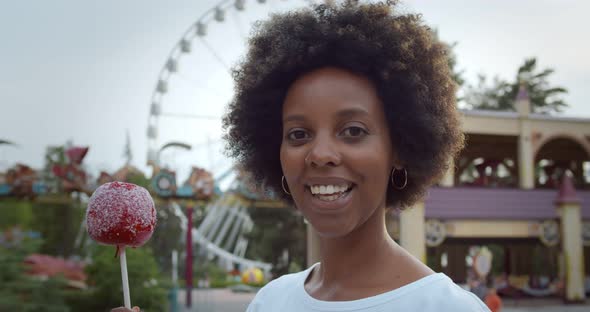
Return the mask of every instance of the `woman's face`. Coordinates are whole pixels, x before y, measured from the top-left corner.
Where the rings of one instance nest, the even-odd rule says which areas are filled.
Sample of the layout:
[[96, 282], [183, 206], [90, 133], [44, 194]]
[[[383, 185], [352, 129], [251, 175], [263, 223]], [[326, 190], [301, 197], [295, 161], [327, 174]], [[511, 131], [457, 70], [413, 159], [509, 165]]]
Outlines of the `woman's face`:
[[302, 76], [290, 86], [284, 103], [282, 115], [283, 127], [280, 157], [283, 172], [290, 192], [297, 207], [322, 237], [341, 237], [353, 231], [364, 224], [377, 210], [385, 207], [386, 192], [391, 170], [394, 165], [393, 154], [389, 131], [380, 100], [373, 85], [367, 79], [337, 68], [322, 68]]

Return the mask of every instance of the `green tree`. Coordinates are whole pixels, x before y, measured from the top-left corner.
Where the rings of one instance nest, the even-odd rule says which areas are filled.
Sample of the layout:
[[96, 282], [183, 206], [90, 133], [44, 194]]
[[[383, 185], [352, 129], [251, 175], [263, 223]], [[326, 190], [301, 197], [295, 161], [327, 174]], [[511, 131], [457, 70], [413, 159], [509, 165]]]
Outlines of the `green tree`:
[[38, 280], [25, 274], [24, 260], [26, 256], [37, 251], [41, 243], [40, 241], [26, 239], [19, 245], [10, 248], [0, 247], [0, 311], [37, 312], [66, 312], [71, 310], [65, 304], [63, 289], [66, 281], [62, 278], [53, 278], [43, 281]]
[[150, 179], [146, 177], [143, 173], [134, 171], [133, 171], [128, 174], [126, 182], [135, 184], [144, 188], [149, 189], [151, 181]]
[[296, 213], [294, 209], [257, 208], [250, 210], [250, 214], [255, 226], [247, 236], [252, 243], [250, 244], [246, 254], [247, 258], [254, 259], [259, 259], [273, 264], [273, 275], [280, 276], [289, 272], [289, 268], [297, 266], [301, 267], [305, 267], [306, 245], [306, 232], [305, 225], [302, 218]]
[[449, 43], [445, 42], [441, 40], [438, 33], [438, 29], [434, 29], [432, 32], [435, 39], [442, 43], [447, 48], [448, 64], [450, 69], [454, 80], [460, 88], [463, 86], [465, 82], [463, 75], [464, 71], [457, 68], [458, 66], [457, 56], [453, 49], [459, 44], [457, 42]]
[[14, 142], [4, 139], [0, 139], [0, 145], [17, 145]]
[[510, 86], [508, 83], [495, 76], [489, 84], [486, 75], [480, 74], [478, 77], [477, 84], [475, 85], [468, 84], [465, 88], [463, 100], [469, 108], [474, 109], [486, 110], [509, 111], [515, 111], [513, 103], [515, 98], [510, 101], [504, 101], [500, 102], [500, 98], [505, 98]]
[[171, 203], [163, 203], [159, 201], [156, 201], [158, 214], [157, 226], [148, 244], [152, 249], [158, 251], [155, 258], [162, 272], [167, 274], [171, 272], [171, 255], [173, 250], [177, 250], [180, 251], [185, 249], [185, 246], [182, 241], [183, 237], [181, 221], [179, 217], [175, 214]]
[[30, 230], [31, 228], [32, 221], [34, 217], [32, 211], [32, 202], [25, 200], [10, 198], [0, 200], [0, 230], [4, 230], [11, 227], [16, 226], [20, 227], [23, 230]]
[[[69, 299], [69, 303], [75, 311], [108, 311], [112, 308], [123, 305], [123, 295], [119, 259], [114, 257], [116, 247], [96, 245], [93, 250], [92, 263], [86, 267], [90, 289], [82, 294], [72, 294]], [[126, 248], [131, 303], [141, 307], [143, 311], [167, 311], [166, 291], [161, 285], [158, 269], [150, 248], [145, 246], [137, 249]]]
[[56, 196], [54, 197], [48, 197], [43, 201], [38, 201], [32, 204], [33, 218], [31, 226], [33, 230], [40, 232], [43, 239], [43, 243], [39, 251], [46, 254], [67, 257], [74, 252], [74, 244], [85, 214], [85, 210], [82, 203], [76, 200], [64, 197]]
[[538, 69], [537, 58], [527, 58], [518, 69], [514, 80], [509, 82], [495, 78], [489, 86], [485, 75], [480, 75], [476, 86], [471, 85], [467, 86], [465, 97], [465, 102], [470, 108], [505, 111], [516, 111], [514, 104], [521, 85], [527, 89], [529, 98], [531, 103], [531, 109], [533, 113], [549, 114], [555, 112], [561, 112], [568, 106], [560, 96], [568, 92], [565, 88], [552, 86], [547, 79], [554, 73], [554, 69], [548, 68], [541, 70]]

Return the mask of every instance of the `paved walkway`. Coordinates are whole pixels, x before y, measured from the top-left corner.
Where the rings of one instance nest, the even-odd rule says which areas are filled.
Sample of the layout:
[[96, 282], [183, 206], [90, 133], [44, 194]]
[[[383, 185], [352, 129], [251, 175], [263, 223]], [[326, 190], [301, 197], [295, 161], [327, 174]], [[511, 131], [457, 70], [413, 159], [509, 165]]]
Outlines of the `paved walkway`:
[[186, 292], [183, 290], [179, 290], [178, 297], [179, 307], [184, 308], [177, 311], [180, 312], [245, 312], [248, 305], [255, 295], [254, 293], [235, 293], [228, 289], [209, 289], [205, 290], [192, 290], [192, 308], [190, 309], [185, 308], [186, 296]]
[[[234, 293], [228, 289], [210, 289], [206, 290], [193, 290], [193, 295], [192, 300], [193, 304], [191, 310], [184, 307], [186, 296], [186, 292], [182, 290], [179, 291], [178, 296], [179, 306], [181, 309], [177, 312], [244, 312], [255, 294], [251, 293]], [[565, 312], [590, 312], [590, 299], [583, 305], [564, 305], [560, 299], [524, 299], [520, 300], [504, 300], [504, 308], [502, 312]]]
[[585, 304], [579, 305], [568, 305], [564, 304], [562, 300], [558, 299], [523, 299], [521, 300], [504, 300], [504, 304], [505, 308], [501, 312], [527, 312], [531, 311], [554, 312], [586, 312], [590, 311], [590, 299]]
[[535, 311], [535, 312], [539, 311], [546, 312], [586, 312], [590, 311], [590, 306], [586, 305], [578, 306], [562, 305], [557, 306], [541, 307], [508, 307], [504, 308], [501, 312], [529, 312]]

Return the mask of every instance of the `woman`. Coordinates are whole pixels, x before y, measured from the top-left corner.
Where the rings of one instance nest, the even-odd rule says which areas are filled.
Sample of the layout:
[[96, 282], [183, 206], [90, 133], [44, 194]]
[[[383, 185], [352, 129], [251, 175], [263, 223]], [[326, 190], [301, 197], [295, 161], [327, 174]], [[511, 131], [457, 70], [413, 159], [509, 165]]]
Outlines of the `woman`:
[[444, 274], [434, 272], [399, 246], [387, 233], [385, 226], [385, 211], [410, 206], [422, 197], [428, 187], [442, 177], [450, 160], [464, 146], [455, 99], [456, 86], [451, 77], [445, 46], [437, 40], [417, 15], [398, 14], [396, 1], [366, 5], [349, 0], [342, 5], [322, 4], [309, 9], [277, 15], [257, 27], [249, 43], [249, 53], [235, 71], [236, 95], [224, 120], [230, 154], [252, 174], [256, 181], [295, 206], [320, 236], [321, 261], [302, 272], [277, 278], [260, 290], [248, 308], [250, 312], [280, 311], [489, 311], [477, 297], [457, 286]]

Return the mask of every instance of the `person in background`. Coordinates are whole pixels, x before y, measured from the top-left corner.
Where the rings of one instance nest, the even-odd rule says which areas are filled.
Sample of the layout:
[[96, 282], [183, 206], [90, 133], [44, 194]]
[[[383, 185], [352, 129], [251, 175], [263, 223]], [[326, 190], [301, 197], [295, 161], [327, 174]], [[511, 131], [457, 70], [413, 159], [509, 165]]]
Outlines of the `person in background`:
[[493, 312], [500, 312], [502, 309], [503, 304], [502, 300], [498, 294], [494, 285], [489, 285], [487, 293], [485, 297], [485, 302], [489, 309]]

